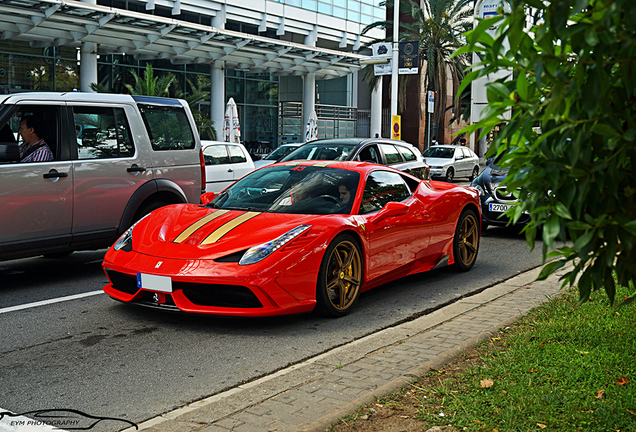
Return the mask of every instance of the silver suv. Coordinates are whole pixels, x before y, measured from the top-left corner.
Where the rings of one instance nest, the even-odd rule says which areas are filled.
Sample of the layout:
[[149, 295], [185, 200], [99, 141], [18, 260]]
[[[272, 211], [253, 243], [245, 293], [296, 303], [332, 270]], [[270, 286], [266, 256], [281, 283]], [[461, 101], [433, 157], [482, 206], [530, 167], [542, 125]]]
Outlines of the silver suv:
[[[109, 246], [134, 222], [156, 208], [173, 203], [199, 203], [202, 190], [205, 186], [205, 169], [199, 136], [189, 107], [184, 100], [138, 96], [73, 92], [69, 93], [25, 93], [0, 96], [0, 261], [43, 254], [53, 256], [67, 254], [75, 250], [96, 249]], [[53, 160], [42, 162], [20, 162], [19, 131], [21, 120], [25, 117], [38, 119], [40, 134], [53, 153]]]

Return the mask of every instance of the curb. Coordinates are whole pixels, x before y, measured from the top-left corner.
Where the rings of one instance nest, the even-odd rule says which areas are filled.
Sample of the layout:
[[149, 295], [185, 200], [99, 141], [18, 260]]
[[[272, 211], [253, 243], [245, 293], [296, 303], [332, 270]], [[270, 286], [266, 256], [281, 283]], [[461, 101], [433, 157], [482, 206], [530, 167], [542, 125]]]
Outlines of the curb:
[[[352, 413], [359, 407], [409, 384], [416, 378], [428, 372], [430, 368], [439, 369], [462, 353], [497, 332], [499, 328], [512, 324], [531, 309], [560, 293], [559, 277], [569, 271], [567, 265], [544, 281], [536, 281], [541, 266], [517, 275], [507, 280], [420, 317], [377, 332], [261, 378], [198, 401], [140, 423], [138, 430], [157, 432], [169, 430], [236, 431], [324, 431], [340, 418]], [[125, 432], [136, 430], [128, 427]]]

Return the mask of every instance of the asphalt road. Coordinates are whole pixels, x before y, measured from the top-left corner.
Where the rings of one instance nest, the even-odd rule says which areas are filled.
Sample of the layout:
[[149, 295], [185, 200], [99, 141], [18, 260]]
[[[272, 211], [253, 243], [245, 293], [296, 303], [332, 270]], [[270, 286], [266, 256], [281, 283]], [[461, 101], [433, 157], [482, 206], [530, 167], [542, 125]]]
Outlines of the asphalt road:
[[[319, 318], [310, 314], [266, 319], [226, 319], [163, 313], [122, 304], [99, 292], [107, 280], [100, 267], [104, 251], [76, 253], [64, 259], [33, 258], [0, 263], [0, 408], [17, 413], [43, 409], [76, 409], [92, 415], [125, 419], [138, 422], [288, 366], [397, 323], [428, 312], [460, 297], [480, 290], [541, 264], [541, 244], [531, 253], [522, 235], [511, 229], [491, 228], [483, 234], [476, 266], [469, 273], [455, 273], [447, 268], [405, 278], [382, 286], [362, 295], [353, 313], [340, 319]], [[124, 422], [101, 422], [94, 430], [119, 430], [127, 426]], [[91, 294], [77, 299], [57, 301], [61, 298], [82, 293]]]

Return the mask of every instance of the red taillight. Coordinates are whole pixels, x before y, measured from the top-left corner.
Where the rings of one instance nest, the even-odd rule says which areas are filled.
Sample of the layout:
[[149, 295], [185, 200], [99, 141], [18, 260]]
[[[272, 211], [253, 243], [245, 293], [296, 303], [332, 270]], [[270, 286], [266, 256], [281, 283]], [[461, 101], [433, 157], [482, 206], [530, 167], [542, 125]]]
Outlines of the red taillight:
[[206, 189], [206, 174], [205, 161], [204, 156], [202, 150], [200, 152], [201, 178], [201, 193], [205, 193]]

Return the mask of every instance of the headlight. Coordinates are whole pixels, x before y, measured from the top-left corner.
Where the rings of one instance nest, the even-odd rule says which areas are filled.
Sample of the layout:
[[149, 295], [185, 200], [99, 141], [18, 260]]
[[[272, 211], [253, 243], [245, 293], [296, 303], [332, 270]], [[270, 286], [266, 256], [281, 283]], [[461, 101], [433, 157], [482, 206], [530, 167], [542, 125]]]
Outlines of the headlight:
[[312, 225], [300, 225], [273, 240], [251, 248], [247, 251], [239, 261], [239, 265], [248, 265], [256, 263], [262, 260], [301, 234], [310, 228]]
[[132, 250], [132, 235], [133, 229], [137, 224], [151, 214], [149, 213], [140, 219], [136, 222], [127, 230], [123, 233], [113, 246], [114, 250], [118, 251], [122, 249], [127, 252]]
[[471, 186], [477, 189], [478, 193], [479, 192], [479, 197], [487, 195], [484, 189], [481, 185], [474, 183]]

